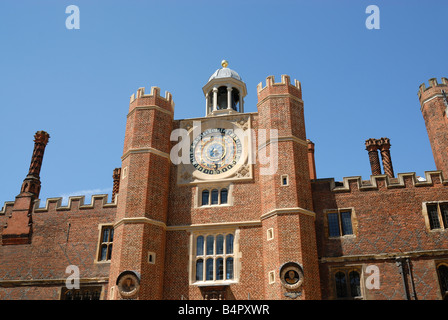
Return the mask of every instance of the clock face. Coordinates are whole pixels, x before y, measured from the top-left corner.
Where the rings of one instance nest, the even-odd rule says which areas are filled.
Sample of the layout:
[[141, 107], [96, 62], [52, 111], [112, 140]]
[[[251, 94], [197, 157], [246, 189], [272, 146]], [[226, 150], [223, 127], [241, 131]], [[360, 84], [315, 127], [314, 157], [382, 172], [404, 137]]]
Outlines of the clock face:
[[234, 133], [232, 129], [216, 128], [205, 130], [195, 138], [190, 147], [190, 160], [192, 165], [200, 172], [210, 175], [215, 175], [227, 172], [233, 168], [237, 164], [241, 157], [242, 151], [242, 145], [238, 136]]

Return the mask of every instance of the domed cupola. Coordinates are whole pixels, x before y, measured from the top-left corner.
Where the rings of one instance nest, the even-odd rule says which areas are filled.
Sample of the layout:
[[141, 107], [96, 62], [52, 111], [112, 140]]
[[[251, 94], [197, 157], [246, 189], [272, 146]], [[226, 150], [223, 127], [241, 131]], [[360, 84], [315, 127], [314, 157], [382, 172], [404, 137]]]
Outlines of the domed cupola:
[[223, 67], [215, 71], [209, 79], [207, 83], [203, 88], [203, 90], [206, 100], [206, 116], [212, 116], [230, 114], [239, 112], [244, 113], [244, 98], [247, 93], [246, 86], [237, 72], [227, 67], [229, 63], [224, 59], [221, 64]]

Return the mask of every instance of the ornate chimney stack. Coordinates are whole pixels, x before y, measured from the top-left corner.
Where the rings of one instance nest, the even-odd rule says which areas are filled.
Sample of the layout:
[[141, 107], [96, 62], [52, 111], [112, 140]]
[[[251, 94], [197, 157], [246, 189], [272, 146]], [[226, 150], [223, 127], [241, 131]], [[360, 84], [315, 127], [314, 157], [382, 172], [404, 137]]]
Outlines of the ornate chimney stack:
[[7, 221], [7, 224], [2, 234], [2, 245], [14, 245], [27, 244], [31, 243], [32, 229], [32, 213], [34, 200], [38, 198], [39, 196], [41, 184], [39, 176], [42, 164], [44, 152], [50, 136], [46, 131], [37, 131], [34, 137], [34, 141], [35, 143], [30, 166], [28, 174], [24, 180], [22, 186], [21, 191], [15, 200], [11, 215]]
[[379, 141], [379, 147], [381, 151], [384, 173], [387, 175], [392, 178], [394, 177], [394, 173], [392, 163], [390, 152], [390, 146], [391, 146], [389, 138], [381, 138]]
[[365, 141], [366, 150], [368, 151], [368, 152], [372, 175], [380, 175], [381, 173], [381, 168], [379, 160], [378, 149], [379, 147], [378, 142], [379, 140], [371, 138]]
[[114, 202], [115, 198], [119, 191], [120, 180], [121, 172], [121, 168], [115, 168], [113, 172], [113, 183], [112, 198], [112, 202]]
[[315, 149], [315, 145], [311, 140], [307, 139], [308, 151], [308, 159], [309, 163], [310, 179], [312, 180], [317, 178], [316, 173], [315, 158], [314, 153]]
[[35, 133], [34, 139], [35, 143], [30, 166], [28, 174], [24, 180], [21, 189], [21, 193], [30, 193], [34, 194], [37, 199], [39, 196], [41, 183], [40, 180], [40, 172], [43, 160], [44, 151], [49, 140], [50, 136], [47, 132], [43, 131], [39, 131]]

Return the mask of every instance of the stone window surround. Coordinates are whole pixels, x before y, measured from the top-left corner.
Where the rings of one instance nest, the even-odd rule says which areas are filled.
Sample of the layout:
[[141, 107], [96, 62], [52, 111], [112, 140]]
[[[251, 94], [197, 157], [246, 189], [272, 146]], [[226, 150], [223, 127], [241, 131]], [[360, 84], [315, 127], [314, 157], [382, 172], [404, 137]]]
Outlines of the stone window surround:
[[[109, 223], [105, 223], [107, 224], [99, 224], [98, 227], [98, 237], [96, 253], [94, 261], [94, 263], [109, 263], [112, 261], [110, 260], [99, 260], [101, 252], [101, 247], [103, 243], [102, 240], [103, 232], [104, 228], [109, 228], [112, 230], [114, 229], [114, 225]], [[109, 244], [113, 244], [113, 241], [109, 243]], [[112, 255], [113, 253], [113, 248], [112, 250]]]
[[[329, 267], [329, 274], [331, 286], [330, 295], [329, 299], [336, 300], [342, 300], [351, 299], [360, 300], [364, 299], [365, 295], [365, 289], [366, 291], [365, 284], [364, 269], [363, 265], [356, 264], [352, 265], [334, 266]], [[355, 297], [348, 296], [347, 298], [338, 298], [337, 293], [335, 276], [338, 272], [342, 272], [346, 275], [346, 279], [347, 289], [349, 286], [349, 273], [353, 271], [359, 272], [360, 280], [360, 286], [361, 296]], [[347, 293], [350, 294], [349, 290]]]
[[[448, 203], [448, 200], [444, 201], [430, 201], [422, 202], [422, 212], [425, 224], [426, 231], [431, 233], [438, 232], [443, 232], [448, 229], [445, 229], [440, 208], [440, 204]], [[440, 228], [431, 229], [428, 212], [427, 205], [429, 204], [433, 204], [437, 205], [437, 209], [440, 227]]]
[[[218, 207], [233, 206], [233, 187], [234, 187], [233, 183], [227, 182], [215, 182], [211, 183], [206, 183], [196, 186], [196, 191], [195, 202], [194, 204], [195, 208], [205, 208]], [[215, 189], [219, 190], [218, 191], [218, 198], [219, 196], [218, 204], [214, 204], [202, 205], [202, 191], [207, 190], [210, 192], [210, 198], [211, 196], [211, 191]], [[227, 204], [220, 204], [221, 189], [227, 189]]]
[[[240, 257], [241, 259], [241, 254], [239, 248], [240, 229], [238, 228], [226, 226], [218, 227], [220, 226], [212, 227], [201, 227], [199, 226], [190, 232], [190, 246], [189, 250], [190, 254], [189, 273], [189, 285], [205, 286], [208, 285], [225, 285], [239, 282], [239, 276], [241, 268]], [[233, 240], [233, 279], [226, 280], [224, 275], [224, 280], [208, 280], [196, 281], [196, 262], [198, 258], [196, 254], [196, 238], [203, 235], [205, 242], [208, 235], [216, 236], [220, 234], [226, 235], [229, 234], [233, 234], [234, 239]], [[217, 255], [214, 252], [213, 258], [215, 259]], [[206, 257], [206, 253], [204, 251], [204, 257]], [[205, 260], [204, 262], [204, 270], [205, 268]]]
[[442, 292], [442, 287], [440, 282], [441, 282], [439, 271], [439, 267], [440, 267], [443, 265], [447, 267], [448, 267], [448, 260], [436, 260], [435, 262], [434, 260], [436, 272], [438, 284], [438, 290], [440, 295], [440, 299], [445, 299], [445, 296], [448, 295], [447, 293]]
[[[323, 210], [324, 216], [324, 233], [326, 238], [331, 240], [332, 239], [340, 239], [356, 237], [357, 234], [358, 224], [354, 207], [344, 207], [346, 208], [331, 209], [327, 209]], [[353, 234], [342, 235], [342, 232], [340, 236], [329, 236], [329, 227], [328, 214], [331, 213], [338, 213], [339, 217], [339, 226], [341, 229], [340, 214], [341, 212], [345, 212], [350, 210], [351, 214], [351, 218], [352, 228]]]

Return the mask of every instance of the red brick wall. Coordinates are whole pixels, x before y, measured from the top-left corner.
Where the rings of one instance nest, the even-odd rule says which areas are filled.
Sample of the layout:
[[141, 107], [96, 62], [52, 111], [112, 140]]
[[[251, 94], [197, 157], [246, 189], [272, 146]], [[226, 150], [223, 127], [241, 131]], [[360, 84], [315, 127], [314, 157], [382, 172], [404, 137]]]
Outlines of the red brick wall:
[[[313, 183], [313, 196], [316, 215], [316, 223], [319, 259], [324, 259], [338, 257], [347, 257], [346, 262], [339, 260], [339, 263], [321, 263], [320, 267], [321, 273], [323, 298], [328, 298], [334, 290], [331, 286], [334, 281], [329, 281], [328, 268], [335, 265], [365, 265], [373, 264], [378, 266], [380, 271], [381, 288], [377, 290], [368, 290], [365, 297], [375, 299], [403, 299], [404, 293], [395, 260], [396, 256], [410, 256], [411, 262], [414, 266], [414, 276], [417, 282], [417, 295], [421, 297], [436, 298], [439, 290], [434, 259], [448, 259], [448, 255], [442, 255], [429, 258], [433, 253], [419, 254], [415, 253], [426, 251], [442, 249], [448, 249], [448, 230], [440, 231], [427, 231], [422, 210], [422, 202], [448, 200], [448, 183], [442, 184], [438, 172], [431, 175], [433, 183], [427, 185], [420, 183], [414, 186], [415, 176], [409, 175], [403, 175], [404, 181], [402, 186], [387, 184], [384, 177], [377, 177], [377, 187], [366, 187], [366, 181], [363, 188], [359, 188], [360, 181], [355, 178], [347, 180], [350, 190], [346, 191], [331, 190], [330, 180], [318, 180]], [[337, 239], [329, 239], [327, 231], [324, 227], [326, 218], [324, 214], [325, 209], [353, 208], [356, 215], [354, 223], [358, 226], [354, 236], [348, 236]], [[367, 260], [375, 255], [378, 259]]]
[[[24, 280], [26, 285], [26, 280], [62, 280], [60, 285], [39, 286], [5, 287], [0, 285], [0, 299], [59, 299], [61, 287], [65, 286], [65, 280], [72, 274], [64, 272], [69, 265], [79, 266], [80, 279], [93, 278], [108, 278], [110, 263], [95, 263], [99, 238], [99, 224], [107, 224], [112, 222], [115, 215], [116, 208], [113, 204], [103, 207], [103, 199], [97, 198], [93, 204], [93, 208], [79, 206], [79, 200], [74, 200], [69, 210], [56, 206], [56, 202], [49, 202], [48, 210], [42, 208], [33, 212], [33, 234], [31, 244], [0, 246], [0, 280], [4, 281], [13, 280]], [[8, 209], [5, 215], [0, 215], [2, 227], [7, 219]], [[105, 292], [108, 284], [103, 284]], [[67, 229], [70, 222], [70, 230]]]
[[[131, 270], [140, 274], [141, 278], [139, 295], [139, 299], [161, 299], [163, 292], [163, 279], [165, 248], [165, 231], [163, 227], [148, 223], [148, 219], [162, 223], [166, 223], [168, 200], [170, 161], [164, 154], [170, 154], [170, 136], [172, 128], [173, 106], [171, 95], [167, 93], [165, 98], [161, 97], [159, 88], [153, 87], [150, 94], [144, 95], [144, 89], [138, 89], [136, 98], [130, 102], [123, 153], [122, 170], [123, 177], [119, 193], [117, 212], [115, 222], [119, 222], [124, 218], [138, 218], [138, 221], [125, 222], [117, 227], [114, 252], [118, 259], [112, 259], [112, 263], [109, 282], [114, 285], [120, 273], [127, 270]], [[156, 252], [157, 264], [153, 265], [148, 263], [148, 252]]]
[[[272, 175], [260, 175], [260, 187], [262, 203], [261, 214], [265, 214], [273, 210], [285, 208], [300, 208], [313, 211], [308, 158], [308, 147], [306, 139], [303, 103], [299, 84], [291, 85], [289, 76], [282, 76], [282, 83], [275, 83], [273, 77], [268, 77], [266, 87], [258, 86], [258, 106], [259, 124], [258, 128], [278, 130], [278, 171]], [[284, 294], [288, 291], [281, 286], [278, 271], [282, 265], [288, 262], [295, 262], [302, 266], [305, 276], [301, 299], [320, 299], [319, 274], [311, 270], [318, 268], [314, 221], [314, 217], [298, 211], [292, 212], [278, 214], [263, 221], [264, 231], [270, 227], [274, 228], [275, 241], [268, 243], [265, 234], [263, 242], [266, 242], [264, 254], [265, 270], [265, 283], [269, 271], [275, 270], [277, 279], [275, 284], [265, 284], [265, 297], [269, 299], [287, 299]], [[288, 175], [289, 182], [287, 186], [282, 186], [281, 175]]]

